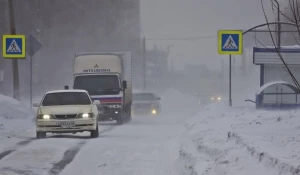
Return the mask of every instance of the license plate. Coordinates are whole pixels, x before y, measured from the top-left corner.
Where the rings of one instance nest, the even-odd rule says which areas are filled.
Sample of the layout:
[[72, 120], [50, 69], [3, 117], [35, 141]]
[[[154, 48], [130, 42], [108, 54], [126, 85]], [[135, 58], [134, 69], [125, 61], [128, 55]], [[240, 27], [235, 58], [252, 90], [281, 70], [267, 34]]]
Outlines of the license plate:
[[71, 128], [76, 126], [75, 122], [71, 121], [69, 122], [58, 122], [57, 124], [61, 126], [63, 128]]

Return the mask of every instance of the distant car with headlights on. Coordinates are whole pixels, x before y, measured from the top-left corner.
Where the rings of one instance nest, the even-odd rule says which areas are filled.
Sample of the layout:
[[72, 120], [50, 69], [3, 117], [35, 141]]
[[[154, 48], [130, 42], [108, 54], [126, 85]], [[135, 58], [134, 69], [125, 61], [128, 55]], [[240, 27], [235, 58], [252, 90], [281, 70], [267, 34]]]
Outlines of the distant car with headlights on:
[[210, 101], [213, 102], [218, 102], [222, 101], [222, 96], [220, 95], [213, 95], [210, 97]]
[[98, 127], [98, 112], [97, 105], [100, 105], [100, 101], [96, 100], [92, 102], [91, 98], [86, 90], [59, 90], [55, 91], [51, 91], [46, 93], [42, 99], [40, 104], [36, 103], [33, 104], [34, 107], [38, 107], [36, 119], [36, 136], [38, 139], [46, 137], [46, 133], [74, 133], [88, 131], [92, 138], [97, 138], [99, 134]]
[[140, 115], [138, 114], [145, 115], [159, 115], [161, 111], [161, 106], [160, 102], [161, 98], [156, 95], [155, 93], [149, 92], [137, 92], [133, 93], [133, 98], [132, 111], [134, 115]]

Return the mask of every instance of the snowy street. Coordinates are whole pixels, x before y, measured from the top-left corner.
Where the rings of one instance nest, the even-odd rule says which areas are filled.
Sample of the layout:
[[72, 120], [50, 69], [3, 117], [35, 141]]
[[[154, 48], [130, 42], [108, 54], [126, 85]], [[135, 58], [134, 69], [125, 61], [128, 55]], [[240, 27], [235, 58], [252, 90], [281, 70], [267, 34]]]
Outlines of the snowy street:
[[[226, 103], [218, 103], [200, 107], [194, 98], [186, 96], [172, 89], [162, 96], [165, 112], [160, 116], [155, 117], [139, 116], [134, 116], [131, 122], [121, 126], [111, 122], [99, 122], [100, 136], [91, 140], [88, 133], [54, 135], [50, 134], [44, 139], [36, 140], [33, 113], [19, 102], [1, 95], [0, 101], [6, 108], [1, 108], [2, 114], [0, 125], [0, 135], [1, 139], [0, 150], [0, 175], [62, 175], [85, 174], [101, 174], [116, 175], [120, 174], [171, 175], [190, 175], [201, 174], [210, 175], [229, 174], [236, 175], [241, 174], [250, 175], [254, 173], [260, 175], [288, 174], [295, 175], [299, 174], [300, 151], [299, 153], [300, 139], [299, 111], [290, 110], [286, 111], [258, 111], [248, 104], [230, 108]], [[188, 105], [176, 103], [176, 97], [192, 103]], [[7, 111], [4, 109], [11, 109], [15, 106], [14, 110]]]
[[[173, 170], [172, 160], [171, 159], [175, 152], [170, 151], [177, 151], [174, 147], [175, 145], [171, 143], [171, 139], [183, 132], [183, 124], [186, 118], [193, 115], [198, 108], [197, 103], [193, 103], [197, 105], [190, 105], [190, 110], [180, 110], [180, 104], [173, 104], [175, 110], [167, 111], [163, 115], [155, 117], [139, 116], [134, 116], [131, 122], [121, 126], [109, 122], [99, 123], [100, 134], [98, 139], [90, 139], [89, 134], [85, 133], [73, 135], [72, 134], [52, 135], [50, 133], [46, 139], [37, 140], [34, 138], [35, 134], [35, 126], [31, 118], [23, 119], [13, 119], [9, 118], [5, 119], [1, 119], [2, 127], [0, 131], [4, 145], [1, 144], [0, 163], [0, 174], [3, 175], [30, 175], [35, 174], [39, 175], [44, 174], [54, 175], [75, 174], [109, 174], [114, 175], [121, 174], [176, 174]], [[169, 108], [171, 97], [177, 92], [168, 92], [172, 94], [166, 94], [168, 103], [164, 107]], [[12, 99], [8, 102], [16, 104], [17, 102]], [[20, 109], [23, 106], [19, 104]], [[191, 99], [186, 100], [193, 101]]]
[[[250, 103], [231, 108], [225, 103], [218, 103], [200, 107], [194, 98], [186, 96], [172, 89], [162, 96], [165, 112], [160, 116], [155, 117], [139, 116], [134, 116], [131, 122], [121, 126], [111, 122], [99, 122], [100, 136], [91, 140], [88, 133], [53, 135], [49, 133], [46, 139], [36, 140], [33, 113], [20, 103], [7, 97], [1, 96], [0, 102], [6, 104], [5, 108], [9, 110], [11, 105], [16, 106], [14, 110], [5, 112], [4, 108], [0, 109], [3, 111], [0, 123], [0, 135], [1, 139], [0, 156], [0, 175], [62, 175], [85, 174], [101, 174], [116, 175], [120, 174], [171, 175], [190, 175], [201, 174], [210, 175], [229, 174], [236, 175], [241, 174], [250, 175], [254, 173], [261, 175], [288, 174], [295, 175], [299, 174], [300, 151], [299, 153], [300, 141], [299, 111], [292, 110], [286, 111], [257, 111]], [[192, 102], [188, 105], [176, 103], [176, 98]]]

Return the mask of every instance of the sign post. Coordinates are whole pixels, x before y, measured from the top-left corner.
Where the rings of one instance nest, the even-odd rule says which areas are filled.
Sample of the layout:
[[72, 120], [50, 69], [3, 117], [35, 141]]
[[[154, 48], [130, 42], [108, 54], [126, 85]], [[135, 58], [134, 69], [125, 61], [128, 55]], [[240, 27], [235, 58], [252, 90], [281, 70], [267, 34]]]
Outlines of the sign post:
[[19, 83], [18, 60], [17, 62], [18, 59], [25, 59], [26, 55], [26, 48], [25, 35], [16, 35], [15, 33], [15, 29], [12, 29], [11, 27], [12, 33], [11, 35], [3, 35], [2, 42], [2, 48], [3, 58], [12, 60], [13, 82], [13, 96], [16, 100], [20, 100]]
[[28, 45], [29, 45], [28, 54], [30, 57], [30, 107], [32, 108], [33, 89], [33, 80], [32, 76], [33, 72], [33, 56], [42, 46], [40, 42], [35, 39], [32, 35], [29, 35], [27, 39]]
[[232, 94], [231, 84], [232, 78], [231, 80], [232, 59], [231, 55], [242, 55], [243, 47], [243, 31], [239, 30], [219, 30], [218, 33], [218, 53], [222, 55], [229, 55], [229, 105], [232, 106]]

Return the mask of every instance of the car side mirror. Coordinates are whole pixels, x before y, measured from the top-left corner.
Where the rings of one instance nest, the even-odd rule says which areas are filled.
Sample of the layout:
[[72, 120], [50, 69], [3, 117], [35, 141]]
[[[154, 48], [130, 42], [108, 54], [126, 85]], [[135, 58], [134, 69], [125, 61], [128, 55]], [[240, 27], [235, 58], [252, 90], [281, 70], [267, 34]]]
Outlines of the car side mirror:
[[41, 105], [38, 103], [33, 103], [33, 107], [39, 107]]
[[122, 84], [122, 86], [123, 90], [127, 89], [127, 81], [123, 81]]
[[161, 97], [158, 97], [155, 99], [160, 100], [161, 100]]
[[63, 89], [68, 90], [69, 88], [69, 86], [67, 85], [63, 87], [65, 88]]
[[93, 103], [95, 105], [100, 105], [102, 103], [98, 100], [94, 100]]

